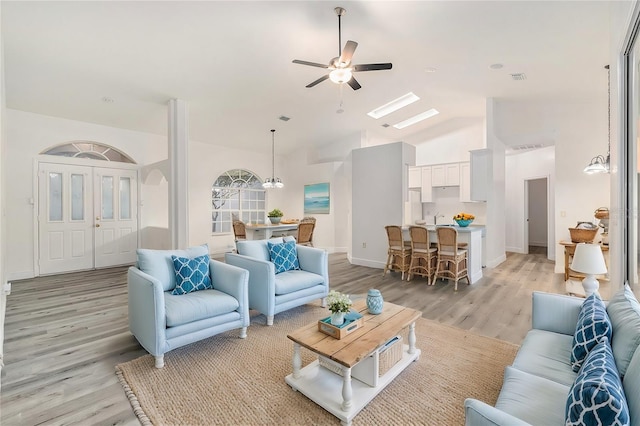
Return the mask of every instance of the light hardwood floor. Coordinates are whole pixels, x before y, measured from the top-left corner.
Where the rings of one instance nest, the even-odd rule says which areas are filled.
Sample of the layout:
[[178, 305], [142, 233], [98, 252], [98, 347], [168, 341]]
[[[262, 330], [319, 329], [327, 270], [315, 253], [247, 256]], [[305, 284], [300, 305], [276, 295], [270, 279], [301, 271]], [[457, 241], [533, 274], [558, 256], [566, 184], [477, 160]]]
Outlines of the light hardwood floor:
[[[8, 298], [5, 334], [5, 366], [2, 372], [1, 401], [1, 424], [6, 425], [64, 424], [139, 424], [114, 373], [114, 365], [146, 354], [128, 331], [126, 269], [122, 267], [96, 271], [75, 273], [14, 282], [12, 293]], [[389, 273], [383, 277], [382, 270], [350, 265], [344, 254], [330, 254], [330, 288], [354, 295], [364, 295], [370, 287], [379, 289], [387, 301], [421, 310], [424, 317], [489, 336], [520, 343], [530, 326], [531, 312], [531, 293], [535, 290], [563, 293], [562, 275], [553, 273], [554, 264], [546, 259], [546, 254], [538, 252], [530, 255], [508, 254], [507, 261], [496, 268], [484, 270], [484, 278], [470, 287], [463, 282], [455, 294], [452, 285], [439, 280], [435, 286], [426, 286], [426, 279], [416, 278], [410, 282], [401, 281], [398, 273]]]

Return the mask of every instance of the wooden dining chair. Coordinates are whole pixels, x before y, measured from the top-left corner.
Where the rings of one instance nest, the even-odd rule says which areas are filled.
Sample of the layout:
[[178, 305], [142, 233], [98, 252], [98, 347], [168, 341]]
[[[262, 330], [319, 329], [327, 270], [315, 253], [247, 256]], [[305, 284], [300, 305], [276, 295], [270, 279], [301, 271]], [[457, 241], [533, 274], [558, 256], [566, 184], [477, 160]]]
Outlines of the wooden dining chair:
[[234, 220], [232, 224], [235, 238], [235, 241], [242, 240], [246, 240], [246, 230], [244, 222], [243, 222], [239, 220]]
[[297, 235], [297, 239], [296, 237], [297, 244], [314, 247], [312, 241], [313, 237], [313, 233], [315, 226], [315, 222], [301, 222], [298, 226]]
[[438, 247], [437, 260], [437, 264], [434, 279], [440, 278], [453, 279], [455, 283], [453, 291], [457, 291], [459, 280], [466, 278], [467, 284], [471, 284], [468, 275], [468, 261], [467, 250], [459, 248], [457, 242], [457, 230], [451, 227], [437, 227], [436, 231]]
[[388, 258], [383, 273], [383, 277], [390, 270], [401, 271], [401, 279], [404, 280], [404, 275], [407, 271], [408, 273], [411, 254], [411, 247], [406, 245], [403, 236], [401, 226], [390, 225], [385, 227], [388, 238]]
[[408, 271], [407, 281], [410, 281], [414, 275], [427, 276], [427, 285], [435, 284], [435, 279], [432, 283], [432, 277], [435, 273], [437, 257], [437, 248], [431, 247], [429, 240], [429, 231], [424, 226], [410, 226], [409, 231], [411, 243], [411, 259]]

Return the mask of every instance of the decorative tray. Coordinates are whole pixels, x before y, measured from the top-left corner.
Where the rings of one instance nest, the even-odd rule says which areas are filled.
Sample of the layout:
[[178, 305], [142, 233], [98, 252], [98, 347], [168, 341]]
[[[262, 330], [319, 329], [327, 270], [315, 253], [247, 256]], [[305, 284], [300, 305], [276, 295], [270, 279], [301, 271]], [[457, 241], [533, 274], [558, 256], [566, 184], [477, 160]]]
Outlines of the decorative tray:
[[318, 330], [325, 334], [326, 334], [337, 339], [341, 339], [358, 329], [364, 326], [364, 318], [358, 313], [353, 311], [348, 314], [346, 314], [344, 323], [340, 326], [332, 325], [330, 316], [318, 321]]

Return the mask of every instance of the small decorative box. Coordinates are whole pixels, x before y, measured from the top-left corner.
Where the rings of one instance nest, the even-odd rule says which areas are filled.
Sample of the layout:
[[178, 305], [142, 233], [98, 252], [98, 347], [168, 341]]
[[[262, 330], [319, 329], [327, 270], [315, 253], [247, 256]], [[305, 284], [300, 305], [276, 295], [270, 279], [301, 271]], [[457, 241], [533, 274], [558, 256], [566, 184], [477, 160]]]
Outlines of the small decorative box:
[[331, 325], [331, 316], [318, 321], [318, 330], [328, 335], [337, 339], [341, 339], [358, 329], [364, 326], [364, 320], [361, 314], [357, 314], [360, 316], [356, 318], [349, 315], [345, 316], [345, 322], [340, 326]]

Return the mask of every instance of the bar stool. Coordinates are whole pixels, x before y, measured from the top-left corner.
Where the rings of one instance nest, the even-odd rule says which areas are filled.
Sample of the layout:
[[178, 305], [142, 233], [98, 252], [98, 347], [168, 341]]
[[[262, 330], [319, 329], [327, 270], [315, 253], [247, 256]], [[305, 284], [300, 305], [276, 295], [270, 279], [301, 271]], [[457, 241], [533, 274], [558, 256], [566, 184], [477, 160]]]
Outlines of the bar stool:
[[470, 280], [468, 276], [467, 259], [467, 250], [459, 248], [457, 242], [457, 230], [451, 227], [437, 227], [436, 231], [438, 242], [437, 265], [435, 275], [435, 279], [440, 277], [455, 280], [454, 291], [457, 291], [458, 283], [460, 279], [466, 278], [468, 284], [470, 284]]
[[385, 276], [388, 270], [394, 270], [402, 272], [401, 278], [403, 281], [405, 272], [408, 272], [411, 254], [411, 248], [405, 245], [402, 233], [402, 230], [400, 226], [389, 225], [385, 227], [387, 233], [389, 245], [387, 261], [382, 275]]
[[429, 232], [425, 227], [419, 226], [410, 226], [409, 230], [411, 241], [411, 261], [409, 267], [407, 281], [410, 281], [414, 275], [427, 276], [427, 285], [435, 284], [435, 279], [432, 284], [431, 278], [435, 271], [437, 258], [437, 248], [430, 247], [429, 238]]

